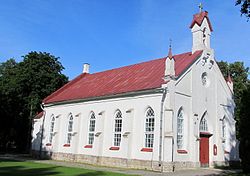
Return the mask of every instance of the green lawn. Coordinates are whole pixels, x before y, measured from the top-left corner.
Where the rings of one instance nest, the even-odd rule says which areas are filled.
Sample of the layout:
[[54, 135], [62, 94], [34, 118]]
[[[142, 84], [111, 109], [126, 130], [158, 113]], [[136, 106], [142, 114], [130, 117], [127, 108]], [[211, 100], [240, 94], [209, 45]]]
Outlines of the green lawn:
[[75, 168], [58, 166], [47, 164], [36, 163], [27, 161], [23, 161], [5, 160], [0, 159], [0, 176], [125, 176], [124, 174], [107, 172], [90, 170], [79, 168]]

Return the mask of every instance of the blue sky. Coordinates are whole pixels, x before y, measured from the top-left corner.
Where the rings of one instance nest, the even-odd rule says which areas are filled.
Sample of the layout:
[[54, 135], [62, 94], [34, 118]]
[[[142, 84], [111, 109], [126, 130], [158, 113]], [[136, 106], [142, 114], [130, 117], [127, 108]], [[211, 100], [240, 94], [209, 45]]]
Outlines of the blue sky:
[[82, 67], [83, 63], [90, 63], [90, 69], [91, 73], [119, 67], [166, 56], [168, 51], [169, 39], [172, 38], [173, 52], [175, 54], [191, 51], [192, 45], [192, 38], [189, 26], [192, 20], [192, 16], [199, 11], [198, 4], [202, 2], [205, 10], [209, 11], [209, 17], [213, 27], [214, 31], [212, 35], [211, 47], [215, 49], [215, 56], [217, 60], [222, 60], [230, 62], [239, 61], [244, 61], [246, 66], [250, 67], [250, 51], [249, 47], [250, 39], [249, 35], [250, 29], [250, 24], [245, 17], [240, 16], [239, 8], [234, 5], [235, 1], [201, 0], [186, 1], [160, 0], [48, 0], [9, 0], [1, 3], [0, 8], [0, 62], [3, 62], [10, 58], [14, 58], [18, 61], [22, 60], [22, 56], [31, 51], [37, 51], [48, 52], [58, 57], [65, 68], [63, 72], [71, 79], [78, 75], [82, 72]]

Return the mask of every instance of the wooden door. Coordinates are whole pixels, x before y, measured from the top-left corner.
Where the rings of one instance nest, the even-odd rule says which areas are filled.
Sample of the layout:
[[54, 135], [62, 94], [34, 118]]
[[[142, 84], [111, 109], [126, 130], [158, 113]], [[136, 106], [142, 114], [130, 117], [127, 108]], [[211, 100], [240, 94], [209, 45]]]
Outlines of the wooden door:
[[202, 167], [208, 167], [209, 165], [209, 137], [201, 137], [200, 140], [200, 163]]

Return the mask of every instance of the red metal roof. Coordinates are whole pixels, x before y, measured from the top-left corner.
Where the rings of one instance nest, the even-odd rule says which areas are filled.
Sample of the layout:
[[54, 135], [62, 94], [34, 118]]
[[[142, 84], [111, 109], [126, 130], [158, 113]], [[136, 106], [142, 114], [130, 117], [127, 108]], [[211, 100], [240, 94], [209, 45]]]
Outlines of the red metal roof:
[[37, 113], [35, 117], [33, 118], [36, 119], [40, 119], [43, 115], [43, 111], [42, 111], [38, 113]]
[[[119, 94], [123, 93], [130, 92], [160, 88], [164, 82], [165, 62], [166, 58], [161, 58], [159, 59], [153, 60], [146, 62], [141, 63], [123, 67], [101, 72], [90, 74], [83, 73], [55, 92], [42, 101], [46, 104], [56, 102], [60, 102], [72, 100], [76, 100], [94, 97], [99, 97], [103, 96]], [[175, 60], [175, 72], [177, 76], [181, 75], [202, 53], [202, 51], [197, 51], [193, 54], [190, 52], [177, 55], [173, 56]]]
[[203, 21], [205, 17], [206, 19], [207, 17], [208, 24], [211, 31], [213, 31], [213, 29], [210, 21], [208, 17], [208, 12], [206, 11], [198, 13], [194, 15], [193, 14], [193, 19], [191, 24], [190, 27], [191, 28], [196, 24], [198, 24], [200, 27]]

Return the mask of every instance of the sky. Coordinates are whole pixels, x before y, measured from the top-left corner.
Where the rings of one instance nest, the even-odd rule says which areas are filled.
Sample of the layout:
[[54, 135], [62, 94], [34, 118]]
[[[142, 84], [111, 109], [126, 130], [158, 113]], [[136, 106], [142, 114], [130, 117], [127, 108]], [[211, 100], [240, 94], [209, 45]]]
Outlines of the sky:
[[84, 63], [90, 63], [90, 73], [98, 72], [167, 56], [170, 38], [172, 41], [172, 46], [173, 54], [177, 54], [191, 51], [192, 47], [192, 35], [189, 28], [194, 14], [199, 12], [198, 4], [202, 1], [204, 10], [208, 11], [210, 20], [214, 31], [211, 37], [211, 46], [215, 51], [215, 57], [218, 61], [222, 60], [228, 62], [243, 61], [246, 67], [250, 67], [250, 51], [249, 47], [250, 41], [250, 24], [245, 17], [240, 15], [240, 7], [235, 5], [235, 1], [201, 0], [182, 0], [178, 1], [168, 0], [10, 0], [4, 1], [0, 4], [0, 62], [4, 62], [10, 58], [15, 58], [18, 62], [22, 61], [22, 57], [32, 51], [36, 51], [47, 52], [57, 57], [64, 67], [63, 73], [71, 79], [80, 74]]

